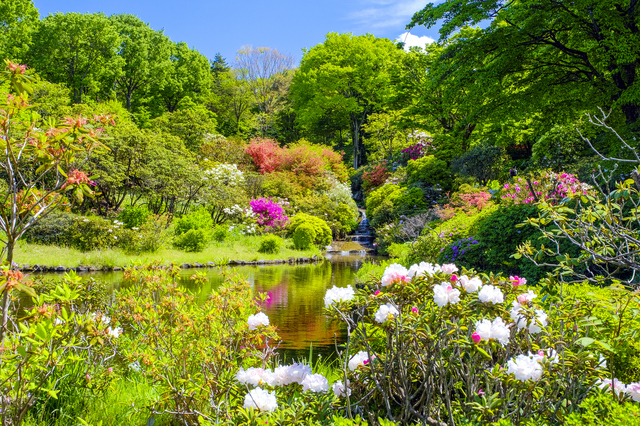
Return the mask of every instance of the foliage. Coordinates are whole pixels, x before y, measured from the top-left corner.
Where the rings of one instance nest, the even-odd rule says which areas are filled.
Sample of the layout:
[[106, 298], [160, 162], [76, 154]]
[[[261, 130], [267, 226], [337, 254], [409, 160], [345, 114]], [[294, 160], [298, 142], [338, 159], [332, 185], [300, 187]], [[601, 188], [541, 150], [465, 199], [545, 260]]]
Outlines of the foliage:
[[[266, 253], [275, 254], [280, 253], [283, 243], [283, 239], [275, 235], [267, 235], [263, 237], [263, 238], [257, 251], [261, 253]], [[294, 244], [295, 242], [295, 236], [294, 238]]]
[[455, 159], [451, 163], [451, 168], [453, 172], [462, 176], [470, 176], [476, 178], [483, 185], [487, 185], [489, 181], [498, 179], [503, 169], [504, 157], [504, 152], [502, 148], [486, 145], [477, 145], [464, 153], [463, 155]]
[[143, 206], [128, 205], [130, 206], [125, 207], [122, 212], [118, 215], [118, 219], [122, 222], [125, 229], [129, 229], [142, 226], [146, 221], [150, 214], [146, 206], [142, 205]]
[[390, 174], [389, 171], [389, 166], [385, 160], [381, 164], [375, 165], [369, 171], [365, 171], [362, 175], [362, 187], [363, 191], [367, 192], [379, 187], [385, 183]]
[[575, 194], [580, 196], [594, 193], [590, 185], [580, 182], [575, 175], [567, 173], [557, 173], [549, 171], [543, 171], [532, 176], [518, 177], [514, 178], [513, 182], [505, 184], [501, 192], [501, 198], [507, 202], [515, 204], [525, 203], [526, 204], [536, 202], [540, 200], [553, 204], [559, 203], [563, 199], [568, 196]]
[[[326, 222], [319, 218], [303, 213], [299, 213], [294, 216], [291, 219], [289, 227], [289, 234], [294, 235], [299, 226], [305, 225], [305, 229], [311, 229], [314, 235], [312, 236], [313, 243], [323, 247], [329, 245], [331, 242], [331, 231]], [[311, 232], [305, 231], [306, 235], [310, 237]]]
[[424, 182], [431, 185], [439, 185], [445, 190], [449, 188], [452, 182], [449, 170], [445, 161], [439, 159], [432, 155], [427, 155], [427, 156], [414, 160], [409, 160], [407, 164], [407, 169], [408, 183], [411, 184], [418, 182]]
[[211, 238], [211, 231], [213, 227], [213, 222], [208, 211], [202, 207], [190, 213], [183, 216], [176, 220], [174, 230], [174, 237], [173, 244], [177, 247], [189, 251], [198, 252], [203, 250]]
[[402, 165], [407, 165], [409, 160], [417, 160], [425, 156], [428, 152], [433, 150], [431, 142], [429, 140], [429, 136], [423, 132], [411, 134], [412, 139], [418, 139], [418, 141], [408, 147], [401, 150], [400, 153], [400, 161]]
[[579, 413], [573, 413], [564, 420], [565, 426], [593, 426], [605, 424], [613, 426], [620, 426], [634, 424], [638, 423], [638, 419], [640, 416], [640, 411], [635, 403], [631, 402], [620, 403], [613, 400], [610, 395], [599, 394], [591, 396], [583, 401], [580, 405], [581, 409]]
[[312, 224], [305, 222], [299, 224], [295, 229], [292, 234], [292, 238], [294, 243], [294, 247], [299, 250], [305, 250], [310, 248], [315, 242], [317, 238], [317, 234], [315, 229]]
[[72, 227], [76, 216], [63, 210], [58, 209], [53, 212], [34, 224], [24, 235], [24, 238], [27, 242], [48, 245], [57, 245], [62, 246], [66, 244], [67, 234], [68, 230]]
[[74, 218], [73, 223], [68, 230], [65, 240], [66, 244], [83, 252], [104, 249], [114, 247], [120, 244], [119, 240], [122, 236], [121, 222], [115, 221], [114, 223], [101, 217], [93, 216], [79, 216]]

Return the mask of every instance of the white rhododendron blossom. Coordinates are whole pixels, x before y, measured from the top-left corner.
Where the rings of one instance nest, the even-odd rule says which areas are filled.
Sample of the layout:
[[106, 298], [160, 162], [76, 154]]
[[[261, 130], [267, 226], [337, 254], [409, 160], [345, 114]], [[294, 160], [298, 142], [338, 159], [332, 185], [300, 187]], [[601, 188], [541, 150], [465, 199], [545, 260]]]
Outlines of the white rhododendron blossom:
[[110, 336], [114, 338], [118, 338], [121, 334], [122, 332], [122, 328], [118, 327], [113, 328], [111, 327], [110, 327], [106, 329], [107, 334]]
[[263, 379], [267, 370], [260, 368], [255, 368], [251, 367], [246, 370], [242, 368], [237, 372], [235, 377], [238, 382], [245, 385], [258, 386], [264, 381]]
[[447, 282], [443, 282], [439, 285], [435, 285], [433, 289], [434, 291], [434, 301], [439, 307], [443, 307], [449, 304], [457, 304], [460, 300], [460, 290], [453, 287], [451, 283]]
[[503, 303], [504, 299], [504, 296], [500, 288], [496, 287], [492, 285], [486, 285], [481, 288], [478, 294], [479, 300], [485, 303], [490, 303], [494, 304]]
[[409, 282], [410, 278], [408, 275], [408, 270], [400, 264], [395, 263], [390, 265], [386, 268], [382, 277], [381, 282], [382, 286], [387, 286], [394, 283], [399, 282]]
[[306, 376], [312, 374], [311, 367], [307, 365], [298, 363], [294, 363], [288, 367], [288, 372], [287, 370], [288, 377], [291, 383], [295, 382], [300, 384]]
[[264, 326], [268, 326], [269, 324], [269, 319], [267, 315], [262, 312], [259, 313], [254, 315], [250, 315], [247, 320], [247, 324], [249, 325], [249, 330], [254, 330], [259, 326], [263, 325]]
[[376, 322], [380, 323], [384, 323], [385, 321], [390, 320], [394, 318], [399, 315], [399, 312], [395, 306], [389, 303], [381, 305], [376, 313], [374, 318]]
[[599, 388], [607, 390], [611, 390], [612, 389], [614, 393], [618, 394], [622, 394], [627, 392], [627, 386], [615, 378], [613, 380], [606, 378], [608, 379], [598, 380], [596, 384]]
[[354, 298], [355, 294], [354, 290], [351, 285], [350, 285], [345, 288], [339, 288], [334, 285], [331, 289], [327, 290], [324, 299], [325, 307], [327, 308], [337, 302], [350, 300]]
[[409, 278], [418, 277], [428, 275], [433, 275], [440, 271], [441, 269], [440, 265], [423, 262], [419, 264], [415, 264], [410, 267], [408, 274]]
[[528, 331], [533, 334], [539, 333], [542, 329], [542, 327], [547, 327], [547, 315], [545, 311], [541, 309], [535, 310], [535, 318], [531, 318], [530, 322], [522, 312], [522, 305], [514, 300], [513, 302], [513, 306], [510, 312], [511, 318], [517, 325], [518, 329], [522, 329], [528, 326]]
[[508, 344], [510, 336], [510, 330], [504, 322], [502, 318], [498, 317], [491, 321], [485, 318], [475, 323], [476, 328], [475, 332], [484, 340], [489, 340], [494, 339], [504, 346]]
[[549, 349], [545, 352], [541, 350], [534, 354], [530, 352], [527, 355], [521, 354], [511, 359], [507, 362], [508, 374], [514, 374], [517, 380], [524, 381], [530, 380], [537, 381], [540, 379], [544, 370], [543, 363], [556, 364], [559, 362], [558, 354], [554, 349]]
[[320, 392], [324, 392], [328, 391], [329, 387], [328, 381], [325, 377], [320, 374], [310, 374], [305, 376], [305, 377], [300, 384], [303, 386], [303, 391]]
[[458, 267], [454, 264], [443, 264], [441, 267], [441, 271], [446, 274], [452, 274], [458, 271]]
[[625, 389], [626, 389], [626, 393], [636, 402], [640, 402], [640, 383], [636, 382], [632, 382], [627, 385]]
[[537, 295], [531, 290], [529, 290], [525, 293], [523, 293], [517, 296], [517, 302], [521, 305], [527, 304], [531, 302], [533, 299], [537, 297]]
[[[347, 395], [351, 396], [351, 389], [349, 388], [350, 382], [347, 380], [346, 388], [342, 381], [339, 380], [334, 383], [332, 389], [334, 394], [338, 397], [343, 397]], [[346, 390], [346, 395], [345, 392], [345, 388]]]
[[366, 365], [369, 361], [369, 357], [366, 351], [361, 351], [357, 353], [349, 360], [348, 366], [351, 371], [355, 371], [358, 367], [362, 365]]
[[272, 386], [285, 386], [294, 383], [302, 384], [303, 381], [307, 376], [312, 374], [311, 366], [296, 363], [286, 366], [277, 366], [273, 372], [271, 369], [255, 368], [251, 367], [245, 370], [242, 368], [237, 372], [235, 377], [238, 382], [245, 385], [258, 386], [265, 384]]
[[269, 392], [259, 387], [257, 387], [250, 391], [245, 397], [244, 404], [243, 406], [245, 409], [252, 408], [265, 412], [275, 411], [278, 406], [276, 398], [275, 392]]
[[239, 170], [236, 164], [217, 163], [212, 165], [206, 164], [209, 168], [204, 171], [205, 175], [204, 180], [210, 181], [212, 185], [217, 186], [235, 187], [244, 185], [245, 180], [243, 172]]
[[478, 291], [482, 286], [482, 280], [478, 277], [469, 278], [467, 275], [462, 275], [458, 280], [460, 284], [466, 291], [470, 293]]

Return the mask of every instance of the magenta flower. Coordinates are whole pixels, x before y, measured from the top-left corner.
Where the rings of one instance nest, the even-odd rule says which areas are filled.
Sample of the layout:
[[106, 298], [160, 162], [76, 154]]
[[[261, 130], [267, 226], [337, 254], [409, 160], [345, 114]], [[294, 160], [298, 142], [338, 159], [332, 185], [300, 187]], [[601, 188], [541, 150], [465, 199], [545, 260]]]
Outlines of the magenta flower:
[[418, 308], [414, 306], [414, 307], [411, 308], [412, 313], [417, 314], [418, 312]]
[[474, 343], [477, 344], [482, 340], [482, 337], [477, 333], [473, 333], [472, 336], [471, 336]]

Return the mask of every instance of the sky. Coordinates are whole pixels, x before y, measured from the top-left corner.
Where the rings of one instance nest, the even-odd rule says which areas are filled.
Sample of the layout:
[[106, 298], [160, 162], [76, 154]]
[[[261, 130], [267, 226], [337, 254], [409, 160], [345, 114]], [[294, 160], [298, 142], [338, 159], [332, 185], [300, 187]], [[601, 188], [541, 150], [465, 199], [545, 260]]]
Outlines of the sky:
[[231, 66], [235, 62], [236, 51], [245, 45], [274, 48], [279, 51], [294, 56], [298, 62], [302, 58], [304, 48], [310, 48], [324, 41], [326, 34], [333, 32], [360, 35], [368, 33], [393, 40], [401, 38], [409, 45], [420, 45], [438, 38], [437, 30], [418, 27], [407, 33], [405, 27], [414, 13], [421, 10], [429, 0], [315, 0], [238, 0], [234, 1], [196, 0], [33, 0], [42, 18], [55, 12], [104, 13], [108, 15], [126, 13], [135, 15], [156, 30], [161, 30], [175, 42], [185, 42], [212, 60], [219, 51]]

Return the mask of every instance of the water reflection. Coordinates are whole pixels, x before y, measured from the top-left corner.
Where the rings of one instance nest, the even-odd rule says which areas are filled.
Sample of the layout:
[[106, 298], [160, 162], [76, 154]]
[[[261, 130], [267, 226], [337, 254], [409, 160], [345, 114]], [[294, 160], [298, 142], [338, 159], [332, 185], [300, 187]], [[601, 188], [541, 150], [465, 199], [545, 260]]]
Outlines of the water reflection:
[[[325, 291], [333, 286], [344, 287], [354, 283], [356, 271], [360, 268], [365, 260], [377, 261], [374, 257], [369, 257], [362, 253], [346, 254], [326, 254], [327, 260], [315, 264], [285, 265], [243, 266], [234, 268], [247, 278], [255, 292], [264, 292], [269, 296], [262, 307], [270, 319], [271, 324], [275, 324], [282, 341], [279, 347], [287, 359], [307, 355], [312, 344], [314, 353], [329, 355], [335, 351], [335, 343], [343, 343], [347, 334], [343, 326], [323, 314]], [[205, 269], [210, 282], [203, 286], [198, 286], [190, 278], [196, 270], [181, 270], [181, 282], [186, 287], [198, 292], [199, 300], [204, 301], [212, 291], [223, 282], [223, 276], [217, 268]], [[122, 273], [92, 273], [93, 278], [113, 283], [115, 288], [122, 284]]]

